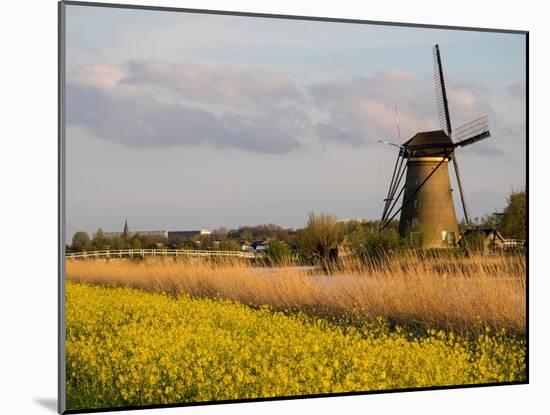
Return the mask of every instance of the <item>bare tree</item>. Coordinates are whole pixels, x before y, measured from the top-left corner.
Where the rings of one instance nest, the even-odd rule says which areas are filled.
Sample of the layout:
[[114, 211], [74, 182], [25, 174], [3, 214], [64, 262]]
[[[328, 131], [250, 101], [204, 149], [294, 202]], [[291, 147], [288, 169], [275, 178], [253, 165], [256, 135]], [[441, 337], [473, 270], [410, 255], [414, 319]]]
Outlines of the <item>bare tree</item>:
[[316, 214], [310, 213], [307, 225], [304, 229], [300, 231], [298, 238], [298, 246], [302, 254], [306, 256], [327, 259], [331, 256], [331, 251], [334, 251], [342, 241], [343, 237], [343, 232], [337, 221], [336, 216], [326, 213]]
[[227, 239], [228, 234], [228, 230], [226, 227], [222, 226], [212, 231], [212, 236], [216, 239], [220, 241]]

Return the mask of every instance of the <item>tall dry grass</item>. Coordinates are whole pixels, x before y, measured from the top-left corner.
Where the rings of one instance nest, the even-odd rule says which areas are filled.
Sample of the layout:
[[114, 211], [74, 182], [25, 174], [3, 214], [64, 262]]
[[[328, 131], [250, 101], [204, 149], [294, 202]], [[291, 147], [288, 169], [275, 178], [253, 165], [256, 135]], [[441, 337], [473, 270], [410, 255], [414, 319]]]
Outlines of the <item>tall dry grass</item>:
[[211, 261], [196, 259], [149, 259], [138, 262], [126, 260], [67, 261], [66, 268], [68, 280], [96, 284], [133, 287], [150, 291], [162, 291], [177, 295], [183, 293], [199, 297], [219, 297], [254, 306], [266, 305], [285, 310], [301, 310], [327, 316], [365, 320], [373, 320], [380, 317], [397, 324], [468, 331], [485, 326], [521, 333], [525, 332], [526, 284], [526, 264], [524, 255], [477, 256], [463, 257], [430, 257], [413, 251], [368, 262], [347, 259], [329, 274], [296, 267], [255, 267], [244, 261]]

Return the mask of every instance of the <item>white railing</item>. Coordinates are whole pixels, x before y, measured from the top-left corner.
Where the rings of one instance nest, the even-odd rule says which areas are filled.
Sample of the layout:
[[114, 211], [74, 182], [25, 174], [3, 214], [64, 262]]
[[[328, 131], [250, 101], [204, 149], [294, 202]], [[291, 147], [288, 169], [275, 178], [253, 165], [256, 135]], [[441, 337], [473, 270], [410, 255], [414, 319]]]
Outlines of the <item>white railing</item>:
[[253, 259], [261, 256], [261, 254], [257, 254], [253, 252], [235, 251], [196, 250], [174, 249], [124, 249], [122, 250], [109, 250], [66, 253], [66, 259], [95, 259], [104, 258], [143, 257], [147, 256], [158, 257], [208, 257], [229, 257]]
[[525, 246], [525, 240], [515, 239], [504, 239], [502, 244], [504, 248], [513, 247], [521, 247]]

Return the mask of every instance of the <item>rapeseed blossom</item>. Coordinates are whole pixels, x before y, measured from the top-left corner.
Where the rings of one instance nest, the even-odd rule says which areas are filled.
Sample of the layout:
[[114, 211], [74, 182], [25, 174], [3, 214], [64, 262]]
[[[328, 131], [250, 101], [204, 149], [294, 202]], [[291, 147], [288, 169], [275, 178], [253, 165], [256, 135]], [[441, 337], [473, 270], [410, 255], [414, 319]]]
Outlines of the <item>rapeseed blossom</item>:
[[113, 407], [313, 394], [517, 381], [525, 379], [525, 341], [502, 332], [488, 331], [480, 335], [460, 335], [450, 332], [430, 330], [420, 336], [401, 328], [391, 328], [381, 320], [376, 324], [359, 327], [334, 324], [323, 319], [314, 320], [302, 314], [288, 315], [263, 306], [257, 309], [223, 300], [193, 299], [184, 295], [175, 298], [162, 293], [149, 293], [134, 289], [94, 286], [69, 282], [67, 286], [67, 400], [69, 409]]

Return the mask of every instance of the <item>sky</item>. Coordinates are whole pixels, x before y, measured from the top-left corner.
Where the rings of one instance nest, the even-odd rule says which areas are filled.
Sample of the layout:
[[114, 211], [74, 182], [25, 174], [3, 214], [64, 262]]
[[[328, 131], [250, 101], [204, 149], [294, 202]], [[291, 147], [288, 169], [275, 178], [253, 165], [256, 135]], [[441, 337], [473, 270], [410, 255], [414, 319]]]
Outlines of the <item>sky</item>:
[[[525, 39], [524, 35], [375, 25], [137, 10], [68, 5], [66, 16], [66, 186], [67, 238], [77, 231], [121, 231], [126, 218], [131, 230], [186, 230], [272, 223], [293, 228], [304, 227], [309, 212], [328, 212], [342, 219], [379, 219], [396, 157], [396, 148], [377, 144], [378, 138], [394, 142], [405, 141], [418, 132], [439, 129], [433, 84], [432, 47], [440, 44], [453, 128], [486, 114], [489, 118], [491, 138], [457, 150], [466, 197], [473, 217], [502, 210], [511, 191], [525, 187], [526, 155]], [[454, 192], [456, 213], [461, 220], [458, 192]]]

